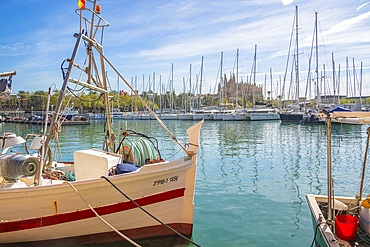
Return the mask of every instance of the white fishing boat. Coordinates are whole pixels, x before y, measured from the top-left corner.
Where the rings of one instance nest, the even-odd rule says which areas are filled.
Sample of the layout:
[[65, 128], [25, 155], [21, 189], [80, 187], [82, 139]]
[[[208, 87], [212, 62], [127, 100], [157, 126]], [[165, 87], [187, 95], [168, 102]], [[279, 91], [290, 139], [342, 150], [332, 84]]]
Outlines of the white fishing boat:
[[[105, 75], [105, 66], [109, 65], [135, 94], [140, 97], [104, 56], [100, 38], [102, 29], [109, 25], [100, 15], [100, 8], [95, 1], [86, 1], [87, 7], [75, 10], [81, 22], [79, 32], [74, 35], [76, 42], [71, 58], [67, 60], [69, 65], [63, 77], [63, 83], [49, 129], [45, 127], [43, 136], [36, 136], [28, 149], [40, 151], [33, 154], [6, 154], [6, 149], [24, 141], [15, 135], [5, 135], [0, 138], [0, 143], [3, 148], [0, 158], [0, 244], [6, 245], [49, 246], [78, 246], [92, 244], [102, 244], [119, 241], [128, 241], [137, 247], [135, 240], [157, 236], [178, 235], [195, 244], [189, 238], [192, 233], [194, 210], [194, 193], [197, 153], [199, 146], [199, 133], [203, 120], [188, 129], [189, 142], [188, 149], [174, 137], [143, 100], [144, 105], [178, 144], [185, 153], [183, 158], [170, 161], [161, 159], [160, 153], [151, 138], [127, 130], [122, 133], [123, 137], [117, 146], [111, 124], [107, 86]], [[53, 155], [50, 146], [53, 141], [57, 145], [59, 126], [57, 113], [61, 112], [62, 102], [69, 81], [83, 87], [100, 92], [106, 102], [107, 126], [104, 149], [74, 150], [72, 163], [51, 162]], [[86, 52], [87, 66], [94, 66], [95, 70], [87, 69], [83, 61], [76, 60], [79, 48]], [[75, 181], [66, 180], [60, 175], [69, 172], [75, 172]], [[46, 110], [49, 110], [50, 87]], [[80, 76], [78, 80], [71, 78], [74, 74]]]
[[[316, 195], [310, 194], [306, 195], [312, 218], [314, 234], [314, 239], [311, 246], [315, 245], [318, 246], [338, 247], [343, 246], [367, 246], [360, 242], [355, 244], [356, 234], [359, 227], [363, 229], [363, 233], [369, 240], [370, 224], [370, 197], [363, 197], [363, 185], [370, 133], [370, 128], [367, 129], [367, 139], [365, 155], [365, 159], [362, 171], [362, 178], [359, 195], [351, 197], [340, 196], [334, 195], [333, 182], [332, 178], [331, 125], [333, 119], [344, 118], [356, 118], [354, 117], [365, 118], [370, 117], [370, 112], [336, 112], [330, 113], [323, 109], [324, 114], [320, 114], [320, 118], [325, 118], [327, 129], [327, 195]], [[359, 221], [361, 226], [358, 225]]]

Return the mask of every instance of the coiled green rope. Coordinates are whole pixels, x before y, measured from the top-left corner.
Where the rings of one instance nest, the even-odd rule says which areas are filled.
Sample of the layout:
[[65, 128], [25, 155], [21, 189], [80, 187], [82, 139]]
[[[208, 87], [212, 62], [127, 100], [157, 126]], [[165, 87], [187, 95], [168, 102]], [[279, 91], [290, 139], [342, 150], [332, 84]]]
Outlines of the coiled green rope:
[[122, 143], [122, 151], [123, 149], [122, 155], [124, 162], [130, 162], [134, 165], [139, 166], [143, 166], [146, 162], [148, 160], [156, 159], [158, 158], [156, 149], [152, 142], [144, 138], [140, 138], [131, 142], [128, 140], [124, 140]]

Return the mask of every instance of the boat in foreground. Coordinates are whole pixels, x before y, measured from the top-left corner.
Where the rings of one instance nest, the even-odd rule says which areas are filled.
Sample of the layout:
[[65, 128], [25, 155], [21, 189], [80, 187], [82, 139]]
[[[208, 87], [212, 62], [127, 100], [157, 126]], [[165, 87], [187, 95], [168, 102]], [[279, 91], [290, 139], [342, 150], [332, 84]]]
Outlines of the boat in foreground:
[[[362, 173], [362, 178], [359, 195], [351, 197], [338, 196], [334, 196], [332, 173], [331, 154], [331, 123], [332, 119], [345, 118], [370, 117], [370, 112], [336, 112], [330, 113], [324, 109], [322, 114], [318, 116], [325, 120], [327, 128], [327, 186], [328, 195], [314, 195], [310, 194], [306, 195], [307, 202], [309, 206], [312, 219], [314, 234], [314, 238], [311, 246], [326, 246], [330, 247], [351, 246], [367, 246], [362, 243], [364, 235], [369, 240], [370, 224], [370, 197], [363, 197], [363, 184], [365, 173], [365, 169], [370, 133], [370, 128], [367, 129], [367, 139], [365, 157]], [[358, 231], [362, 236], [362, 238], [356, 237]]]
[[[47, 246], [73, 246], [93, 244], [102, 244], [120, 241], [128, 241], [135, 246], [139, 246], [134, 240], [170, 235], [178, 235], [196, 245], [188, 238], [192, 233], [194, 210], [194, 194], [197, 152], [199, 147], [199, 134], [203, 120], [186, 130], [189, 137], [188, 149], [174, 137], [143, 100], [145, 106], [186, 154], [183, 158], [170, 161], [162, 159], [155, 139], [128, 129], [121, 133], [117, 144], [111, 123], [107, 82], [105, 65], [109, 65], [141, 101], [139, 96], [104, 56], [102, 44], [96, 40], [101, 30], [109, 25], [100, 15], [100, 6], [94, 1], [85, 1], [92, 5], [92, 9], [84, 8], [75, 10], [81, 20], [79, 33], [74, 35], [76, 42], [71, 58], [66, 60], [69, 64], [68, 68], [63, 70], [63, 83], [49, 129], [46, 123], [43, 135], [29, 135], [24, 139], [14, 134], [5, 134], [0, 139], [2, 150], [0, 160], [0, 244], [6, 245]], [[61, 110], [68, 82], [99, 92], [105, 101], [107, 126], [103, 150], [90, 149], [86, 150], [74, 150], [72, 162], [53, 161], [54, 156], [50, 147], [52, 141], [58, 147], [57, 137], [60, 130], [60, 120], [58, 114]], [[85, 40], [87, 66], [94, 66], [94, 71], [77, 63], [76, 58], [82, 40]], [[16, 153], [6, 154], [7, 150], [17, 144], [24, 144], [26, 148], [25, 154]], [[46, 108], [46, 117], [48, 114], [51, 88], [49, 88], [49, 95]], [[76, 72], [78, 80], [71, 78], [74, 67]], [[82, 31], [81, 26], [91, 29]], [[93, 16], [87, 20], [86, 15]]]

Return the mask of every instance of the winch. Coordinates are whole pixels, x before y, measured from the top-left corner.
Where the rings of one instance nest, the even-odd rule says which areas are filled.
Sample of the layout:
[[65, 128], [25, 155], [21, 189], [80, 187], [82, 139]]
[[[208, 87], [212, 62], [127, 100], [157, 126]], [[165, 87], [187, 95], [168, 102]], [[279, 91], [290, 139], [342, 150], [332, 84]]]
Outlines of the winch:
[[29, 155], [23, 154], [17, 154], [15, 155], [4, 155], [0, 156], [0, 176], [4, 178], [6, 180], [10, 182], [13, 182], [20, 178], [26, 176], [24, 177], [34, 176], [36, 173], [37, 169], [39, 165], [39, 161], [35, 158]]

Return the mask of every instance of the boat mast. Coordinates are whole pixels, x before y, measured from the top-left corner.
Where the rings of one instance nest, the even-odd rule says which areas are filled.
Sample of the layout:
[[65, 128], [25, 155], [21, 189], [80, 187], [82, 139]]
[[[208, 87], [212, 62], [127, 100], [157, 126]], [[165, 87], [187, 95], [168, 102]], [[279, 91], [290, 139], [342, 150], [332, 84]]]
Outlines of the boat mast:
[[360, 77], [360, 90], [359, 88], [360, 92], [360, 104], [362, 110], [362, 97], [361, 99], [362, 93], [362, 70], [363, 62], [361, 62]]
[[201, 109], [201, 105], [202, 91], [202, 84], [203, 68], [203, 58], [204, 58], [202, 55], [201, 66], [200, 78], [199, 91], [199, 104], [198, 108]]
[[[138, 92], [137, 85], [137, 76], [135, 76], [135, 91]], [[135, 97], [135, 113], [137, 110], [137, 97]]]
[[219, 86], [220, 84], [219, 89], [219, 107], [221, 106], [222, 100], [222, 95], [221, 90], [222, 92], [222, 87], [223, 83], [221, 83], [223, 78], [223, 70], [222, 72], [223, 66], [222, 68], [223, 64], [223, 52], [221, 52], [221, 57], [220, 72], [220, 81]]
[[337, 99], [338, 105], [340, 102], [340, 65], [339, 63], [338, 76], [338, 86]]
[[185, 114], [186, 112], [187, 107], [186, 100], [186, 90], [185, 77], [183, 77], [183, 93], [182, 100], [183, 104], [182, 105], [184, 108]]
[[153, 72], [153, 93], [152, 91], [153, 97], [153, 111], [157, 111], [155, 109], [155, 72]]
[[118, 112], [120, 112], [120, 109], [119, 104], [120, 106], [119, 101], [120, 94], [119, 83], [119, 77], [118, 75], [117, 83], [118, 87], [118, 91], [117, 95], [118, 99], [117, 98], [118, 108]]
[[333, 87], [334, 91], [333, 104], [335, 104], [336, 87], [335, 82], [335, 67], [334, 56], [332, 52], [332, 60], [333, 76]]
[[272, 105], [272, 91], [273, 87], [272, 83], [273, 85], [272, 76], [272, 68], [270, 68], [270, 81], [271, 87], [270, 96], [271, 94], [270, 99]]
[[159, 109], [161, 113], [162, 111], [162, 85], [161, 80], [161, 76], [160, 74], [159, 89], [160, 93], [159, 98]]
[[296, 60], [295, 58], [296, 66], [296, 87], [297, 107], [299, 110], [299, 72], [298, 53], [298, 5], [296, 5]]
[[266, 76], [267, 76], [265, 73], [265, 81], [264, 85], [265, 89], [264, 92], [265, 90], [264, 95], [266, 99], [265, 101], [267, 104], [267, 96], [266, 92], [267, 88], [265, 87], [267, 87], [266, 80]]
[[192, 92], [191, 88], [192, 90], [191, 75], [191, 65], [190, 63], [189, 78], [190, 87], [189, 90], [189, 102], [190, 100], [189, 105], [189, 112], [191, 111], [193, 107], [192, 106]]
[[237, 49], [237, 53], [236, 64], [237, 69], [236, 72], [236, 105], [235, 105], [237, 109], [238, 107], [238, 63], [239, 53], [239, 49]]
[[317, 21], [317, 12], [315, 12], [315, 24], [316, 46], [316, 73], [317, 77], [316, 84], [317, 96], [317, 100], [316, 104], [318, 110], [319, 108], [319, 104], [321, 101], [319, 87], [319, 78], [318, 61], [318, 38]]
[[354, 57], [353, 59], [353, 72], [354, 86], [354, 103], [356, 103], [356, 75], [355, 66]]
[[254, 78], [254, 82], [253, 97], [253, 103], [252, 101], [253, 105], [253, 110], [255, 107], [255, 89], [256, 85], [255, 81], [256, 73], [256, 57], [257, 45], [255, 45], [255, 49], [254, 60], [254, 72], [253, 70]]
[[346, 98], [348, 102], [349, 86], [349, 76], [348, 61], [348, 57], [346, 57]]

